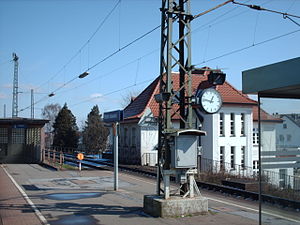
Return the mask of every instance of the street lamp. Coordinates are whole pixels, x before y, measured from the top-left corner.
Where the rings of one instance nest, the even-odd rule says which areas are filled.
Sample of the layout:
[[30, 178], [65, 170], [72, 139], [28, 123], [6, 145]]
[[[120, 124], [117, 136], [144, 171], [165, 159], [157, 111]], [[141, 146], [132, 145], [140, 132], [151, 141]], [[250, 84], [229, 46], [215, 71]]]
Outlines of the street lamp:
[[86, 71], [84, 72], [77, 77], [81, 79], [87, 76], [88, 74], [89, 76], [89, 72]]

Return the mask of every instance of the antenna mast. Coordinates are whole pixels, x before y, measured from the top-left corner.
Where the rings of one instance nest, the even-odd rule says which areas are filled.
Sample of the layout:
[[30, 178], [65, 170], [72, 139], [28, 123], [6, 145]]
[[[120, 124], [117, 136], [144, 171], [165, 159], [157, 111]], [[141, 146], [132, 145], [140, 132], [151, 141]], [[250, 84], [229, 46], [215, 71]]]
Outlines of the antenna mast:
[[13, 87], [13, 94], [12, 111], [12, 117], [18, 117], [18, 59], [19, 59], [15, 52], [11, 55], [13, 56], [14, 66], [14, 70]]

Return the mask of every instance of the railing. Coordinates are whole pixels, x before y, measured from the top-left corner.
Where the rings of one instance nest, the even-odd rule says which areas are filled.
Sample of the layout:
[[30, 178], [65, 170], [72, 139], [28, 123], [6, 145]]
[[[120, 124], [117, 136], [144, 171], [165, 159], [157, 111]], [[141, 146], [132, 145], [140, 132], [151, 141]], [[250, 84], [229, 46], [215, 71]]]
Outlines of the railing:
[[153, 166], [157, 165], [157, 152], [149, 152], [147, 153], [143, 153], [142, 158], [142, 165]]
[[202, 173], [204, 172], [211, 173], [215, 173], [229, 174], [237, 177], [246, 178], [254, 178], [257, 176], [254, 176], [252, 167], [248, 167], [237, 164], [233, 164], [205, 158], [199, 157], [198, 164], [198, 171]]
[[55, 168], [59, 167], [59, 169], [62, 169], [64, 162], [64, 153], [61, 151], [47, 149], [43, 149], [42, 152], [42, 162], [51, 166], [55, 167]]
[[[258, 174], [250, 167], [242, 167], [244, 166], [228, 163], [223, 163], [219, 161], [203, 158], [199, 158], [198, 163], [198, 178], [202, 181], [217, 184], [222, 184], [222, 181], [227, 180], [233, 180], [243, 182], [247, 182], [252, 181], [258, 185]], [[300, 201], [300, 176], [296, 176], [281, 174], [275, 171], [263, 170], [262, 173], [263, 193], [266, 194], [279, 197], [296, 200]]]

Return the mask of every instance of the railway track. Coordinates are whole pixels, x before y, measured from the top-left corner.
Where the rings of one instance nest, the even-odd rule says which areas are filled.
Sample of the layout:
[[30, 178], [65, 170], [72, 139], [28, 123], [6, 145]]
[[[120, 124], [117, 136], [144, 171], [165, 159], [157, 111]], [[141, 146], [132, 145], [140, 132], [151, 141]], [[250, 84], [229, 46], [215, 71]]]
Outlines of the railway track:
[[[258, 193], [227, 186], [215, 184], [199, 181], [197, 181], [198, 186], [205, 189], [225, 193], [230, 195], [243, 197], [245, 199], [249, 199], [257, 201], [259, 197]], [[134, 165], [129, 165], [119, 164], [119, 169], [124, 172], [134, 173], [140, 176], [146, 176], [155, 178], [157, 174], [155, 167]], [[274, 204], [278, 205], [282, 207], [286, 207], [300, 211], [300, 201], [293, 200], [262, 194], [262, 201], [266, 203]], [[112, 169], [114, 163], [109, 160], [101, 159], [85, 158], [81, 163], [84, 167], [96, 169]], [[79, 164], [76, 156], [69, 154], [65, 154], [64, 159], [68, 162]]]

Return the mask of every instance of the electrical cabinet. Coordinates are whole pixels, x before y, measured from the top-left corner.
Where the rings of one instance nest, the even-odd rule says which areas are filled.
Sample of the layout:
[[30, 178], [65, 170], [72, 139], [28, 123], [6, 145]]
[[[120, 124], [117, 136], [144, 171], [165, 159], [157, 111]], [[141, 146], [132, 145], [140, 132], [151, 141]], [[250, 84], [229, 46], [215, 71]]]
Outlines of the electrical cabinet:
[[193, 168], [197, 167], [198, 144], [198, 136], [206, 135], [206, 131], [192, 130], [184, 130], [186, 131], [177, 132], [175, 136], [174, 137], [174, 143], [171, 147], [171, 164], [172, 168]]

